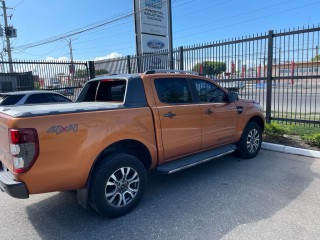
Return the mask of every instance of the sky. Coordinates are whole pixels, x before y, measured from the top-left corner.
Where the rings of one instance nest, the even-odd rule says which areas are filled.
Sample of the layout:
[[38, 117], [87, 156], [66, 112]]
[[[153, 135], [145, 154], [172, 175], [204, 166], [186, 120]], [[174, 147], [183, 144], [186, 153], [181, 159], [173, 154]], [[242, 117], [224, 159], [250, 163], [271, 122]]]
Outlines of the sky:
[[[8, 18], [8, 23], [17, 29], [17, 38], [11, 39], [12, 55], [14, 60], [70, 60], [69, 41], [71, 41], [74, 60], [96, 60], [136, 54], [133, 9], [133, 0], [18, 0], [6, 0]], [[187, 46], [241, 37], [263, 34], [269, 30], [291, 30], [311, 26], [320, 26], [320, 1], [310, 0], [271, 0], [267, 1], [231, 0], [172, 0], [173, 47]], [[93, 26], [93, 30], [63, 38], [67, 33], [80, 31], [89, 26]], [[58, 35], [61, 39], [39, 46], [29, 47], [35, 43], [41, 43], [45, 40], [51, 40]], [[3, 17], [0, 17], [0, 25], [4, 25]], [[100, 23], [105, 23], [100, 27], [96, 27]]]

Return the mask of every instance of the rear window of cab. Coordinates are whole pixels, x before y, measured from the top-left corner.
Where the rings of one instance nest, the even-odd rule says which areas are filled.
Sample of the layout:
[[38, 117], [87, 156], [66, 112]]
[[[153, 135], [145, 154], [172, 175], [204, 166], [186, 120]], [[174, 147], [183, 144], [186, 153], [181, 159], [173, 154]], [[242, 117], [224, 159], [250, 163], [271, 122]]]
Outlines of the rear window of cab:
[[77, 100], [78, 102], [81, 101], [88, 102], [92, 101], [109, 102], [123, 102], [125, 94], [127, 83], [128, 82], [124, 79], [104, 79], [106, 80], [95, 81], [87, 83], [83, 89]]

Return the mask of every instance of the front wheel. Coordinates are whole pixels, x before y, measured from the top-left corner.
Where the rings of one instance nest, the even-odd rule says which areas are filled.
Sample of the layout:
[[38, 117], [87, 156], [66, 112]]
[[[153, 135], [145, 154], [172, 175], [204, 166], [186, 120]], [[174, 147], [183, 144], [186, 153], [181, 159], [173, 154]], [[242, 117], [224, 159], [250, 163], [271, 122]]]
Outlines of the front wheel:
[[100, 161], [95, 167], [94, 172], [90, 186], [90, 202], [92, 207], [97, 211], [104, 216], [113, 217], [119, 217], [131, 211], [139, 202], [143, 196], [146, 183], [146, 169], [139, 159], [131, 155], [119, 153], [120, 154], [114, 154]]
[[241, 138], [239, 143], [238, 144], [239, 149], [237, 151], [237, 155], [243, 158], [249, 159], [255, 157], [258, 153], [261, 147], [262, 139], [262, 133], [261, 128], [257, 123], [253, 122], [249, 122], [244, 131]]

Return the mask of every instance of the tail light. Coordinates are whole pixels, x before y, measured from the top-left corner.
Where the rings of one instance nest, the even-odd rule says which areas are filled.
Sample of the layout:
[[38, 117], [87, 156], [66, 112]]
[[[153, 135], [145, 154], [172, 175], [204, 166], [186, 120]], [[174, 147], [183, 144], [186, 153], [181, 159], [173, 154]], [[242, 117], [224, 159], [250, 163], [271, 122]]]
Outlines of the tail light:
[[23, 128], [21, 129], [9, 129], [10, 150], [13, 160], [13, 171], [16, 173], [22, 173], [28, 171], [32, 166], [36, 160], [39, 154], [39, 144], [38, 135], [36, 129], [30, 128]]

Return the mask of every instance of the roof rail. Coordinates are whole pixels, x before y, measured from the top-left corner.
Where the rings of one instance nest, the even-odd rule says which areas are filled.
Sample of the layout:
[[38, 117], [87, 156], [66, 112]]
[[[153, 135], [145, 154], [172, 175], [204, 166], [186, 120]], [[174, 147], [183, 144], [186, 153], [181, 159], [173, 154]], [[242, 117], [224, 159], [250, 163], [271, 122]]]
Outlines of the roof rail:
[[194, 71], [190, 71], [178, 70], [148, 70], [144, 72], [144, 74], [148, 74], [163, 73], [179, 73], [188, 74], [199, 75], [199, 73]]

